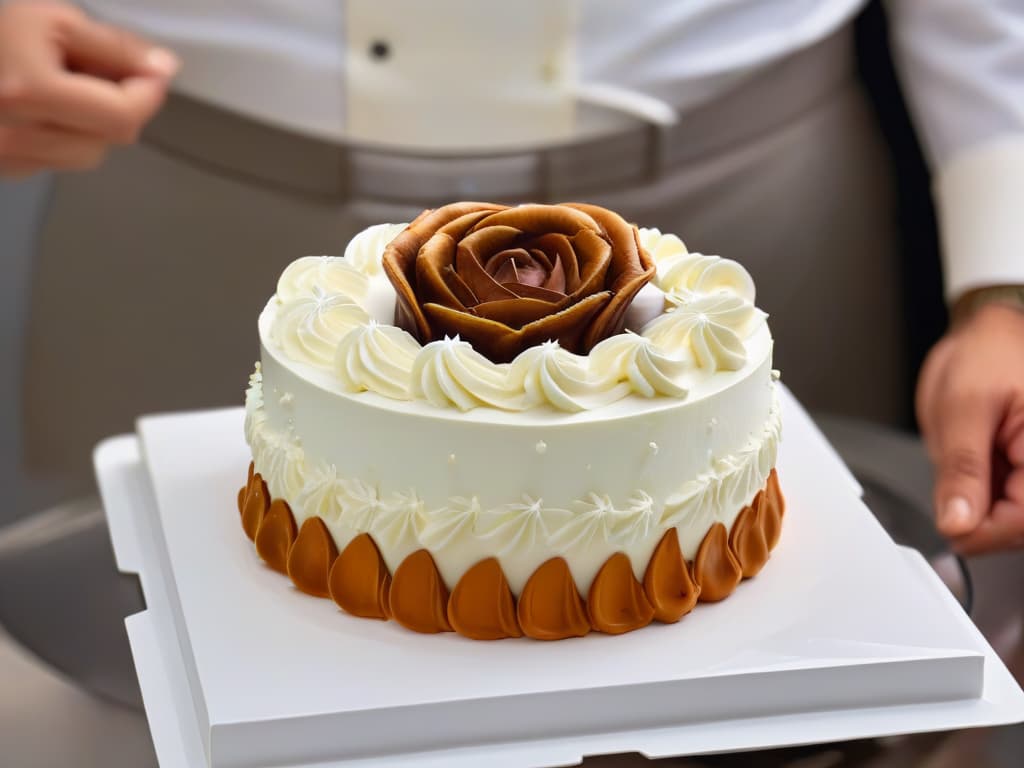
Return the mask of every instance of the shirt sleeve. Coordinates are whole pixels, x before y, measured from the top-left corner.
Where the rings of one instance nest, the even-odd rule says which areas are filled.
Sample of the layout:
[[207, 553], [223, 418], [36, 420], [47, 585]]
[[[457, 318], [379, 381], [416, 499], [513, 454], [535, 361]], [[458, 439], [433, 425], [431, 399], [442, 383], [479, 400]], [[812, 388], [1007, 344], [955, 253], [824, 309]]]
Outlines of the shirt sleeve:
[[888, 0], [894, 57], [931, 164], [943, 255], [946, 297], [951, 301], [972, 288], [1005, 284], [1024, 284], [1024, 0]]

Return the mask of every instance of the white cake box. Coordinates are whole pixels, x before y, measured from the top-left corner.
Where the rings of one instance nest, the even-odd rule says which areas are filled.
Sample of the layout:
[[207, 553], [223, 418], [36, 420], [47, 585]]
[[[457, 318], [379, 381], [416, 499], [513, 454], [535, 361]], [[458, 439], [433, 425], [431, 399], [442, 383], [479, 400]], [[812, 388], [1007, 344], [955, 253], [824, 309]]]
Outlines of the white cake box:
[[548, 766], [577, 764], [584, 755], [636, 751], [651, 756], [690, 754], [1024, 721], [1024, 694], [921, 556], [895, 546], [860, 500], [856, 482], [792, 396], [783, 391], [784, 438], [778, 466], [788, 508], [781, 542], [763, 571], [720, 604], [702, 604], [676, 625], [656, 625], [617, 638], [597, 634], [548, 644], [522, 638], [485, 644], [453, 635], [417, 635], [395, 624], [349, 617], [328, 600], [307, 597], [260, 561], [241, 529], [234, 501], [249, 462], [240, 409], [145, 417], [138, 423], [138, 435], [111, 438], [96, 449], [96, 466], [120, 569], [140, 575], [148, 609], [126, 620], [160, 766], [247, 768], [261, 766]]

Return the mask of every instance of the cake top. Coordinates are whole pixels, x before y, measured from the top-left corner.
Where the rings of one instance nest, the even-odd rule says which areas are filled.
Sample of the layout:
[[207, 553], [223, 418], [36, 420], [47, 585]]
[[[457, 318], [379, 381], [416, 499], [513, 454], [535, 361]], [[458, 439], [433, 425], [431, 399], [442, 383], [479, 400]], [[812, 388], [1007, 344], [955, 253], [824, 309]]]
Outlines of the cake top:
[[467, 411], [481, 407], [516, 412], [540, 408], [574, 412], [596, 409], [627, 398], [684, 398], [714, 376], [744, 368], [753, 341], [770, 345], [764, 314], [754, 306], [754, 282], [742, 265], [728, 259], [689, 252], [677, 236], [628, 224], [618, 214], [598, 206], [578, 204], [508, 206], [463, 201], [424, 212], [411, 223], [372, 225], [353, 238], [342, 257], [304, 257], [287, 266], [261, 320], [270, 346], [287, 360], [328, 373], [342, 392], [369, 392], [396, 400], [421, 400], [440, 408]]

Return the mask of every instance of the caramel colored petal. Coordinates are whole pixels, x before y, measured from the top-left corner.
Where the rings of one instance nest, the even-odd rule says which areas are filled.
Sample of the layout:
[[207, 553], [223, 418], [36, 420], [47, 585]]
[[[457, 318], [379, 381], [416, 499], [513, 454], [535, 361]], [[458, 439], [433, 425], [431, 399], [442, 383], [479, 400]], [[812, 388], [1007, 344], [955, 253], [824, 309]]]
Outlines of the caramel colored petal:
[[432, 302], [457, 309], [462, 309], [466, 306], [452, 290], [446, 281], [445, 276], [455, 262], [456, 242], [447, 234], [436, 234], [428, 240], [421, 249], [415, 265], [416, 283], [416, 295], [420, 303]]
[[579, 285], [569, 294], [574, 298], [584, 297], [608, 288], [608, 274], [612, 261], [612, 247], [601, 235], [589, 230], [584, 230], [571, 239], [571, 247], [579, 266]]
[[393, 618], [400, 624], [411, 630], [423, 633], [435, 633], [452, 630], [447, 618], [448, 591], [428, 550], [422, 549], [409, 555], [395, 571], [390, 590], [390, 611]]
[[503, 210], [504, 206], [486, 203], [461, 202], [422, 212], [408, 227], [386, 246], [382, 259], [382, 265], [396, 292], [395, 324], [411, 333], [422, 341], [430, 339], [430, 328], [417, 300], [414, 287], [416, 283], [416, 262], [420, 248], [441, 228], [451, 224], [454, 229], [447, 232], [455, 241], [463, 235], [456, 223], [469, 227], [488, 215], [492, 211]]
[[517, 230], [506, 227], [492, 227], [467, 236], [457, 247], [455, 261], [456, 270], [480, 301], [491, 301], [504, 298], [513, 298], [515, 295], [502, 286], [486, 266], [495, 249], [501, 250], [506, 244], [514, 241], [520, 234]]
[[485, 264], [485, 271], [496, 281], [502, 284], [513, 283], [521, 283], [537, 286], [542, 285], [548, 278], [551, 268], [549, 260], [546, 255], [536, 249], [529, 251], [524, 248], [511, 248], [500, 252], [490, 257]]
[[517, 622], [515, 604], [510, 588], [497, 559], [492, 557], [478, 562], [464, 573], [449, 598], [447, 613], [449, 622], [456, 632], [467, 637], [478, 640], [493, 640], [522, 635]]
[[506, 206], [495, 204], [477, 204], [488, 206], [483, 208], [466, 213], [450, 221], [436, 231], [449, 235], [457, 241], [462, 240], [472, 228], [481, 221], [496, 211], [503, 210]]
[[654, 610], [634, 574], [628, 556], [620, 552], [611, 556], [602, 566], [591, 585], [586, 606], [590, 624], [595, 630], [609, 634], [622, 634], [648, 625], [654, 617]]
[[415, 251], [436, 232], [442, 230], [458, 240], [475, 225], [495, 212], [507, 209], [509, 207], [499, 204], [469, 201], [452, 203], [435, 209], [426, 209], [411, 222], [408, 228], [392, 242], [398, 242], [402, 235], [408, 233], [416, 238]]
[[289, 554], [286, 571], [297, 588], [305, 593], [320, 597], [329, 597], [328, 578], [331, 567], [338, 554], [333, 540], [323, 521], [317, 517], [311, 517], [304, 521]]
[[600, 292], [587, 297], [556, 314], [550, 315], [522, 328], [519, 344], [519, 351], [528, 347], [537, 345], [549, 340], [556, 340], [564, 348], [572, 352], [581, 353], [583, 349], [582, 342], [584, 331], [592, 320], [610, 300], [610, 293]]
[[599, 228], [611, 243], [611, 261], [604, 285], [613, 291], [613, 298], [591, 325], [584, 339], [584, 347], [587, 351], [604, 338], [620, 331], [625, 312], [637, 293], [655, 273], [655, 266], [649, 254], [640, 246], [638, 230], [612, 211], [601, 207], [587, 204], [566, 204], [567, 206], [587, 213], [599, 224]]
[[642, 271], [645, 267], [644, 261], [650, 262], [640, 245], [636, 228], [624, 220], [620, 215], [606, 208], [592, 204], [566, 203], [564, 207], [582, 212], [588, 215], [596, 222], [597, 226], [592, 228], [605, 234], [611, 243], [614, 253], [614, 266], [618, 274], [632, 271]]
[[772, 550], [777, 544], [781, 534], [782, 522], [785, 510], [785, 500], [780, 487], [777, 472], [774, 468], [769, 476], [764, 496], [764, 505], [761, 510], [762, 522], [768, 549]]
[[273, 501], [259, 528], [255, 539], [256, 551], [269, 567], [283, 574], [288, 574], [288, 560], [291, 547], [296, 539], [297, 529], [290, 507], [283, 499]]
[[742, 570], [728, 546], [728, 538], [725, 526], [721, 523], [715, 523], [705, 536], [698, 550], [694, 563], [694, 579], [700, 587], [699, 601], [704, 602], [716, 602], [729, 596], [742, 579]]
[[564, 293], [540, 287], [519, 283], [502, 283], [504, 287], [518, 297], [534, 299], [547, 302], [553, 304], [565, 303], [567, 297]]
[[[640, 250], [642, 264], [639, 270], [618, 271], [616, 263], [616, 253], [613, 248], [613, 262], [609, 272], [609, 276], [614, 276], [611, 282], [613, 298], [591, 325], [584, 339], [584, 348], [588, 351], [601, 340], [622, 330], [626, 311], [640, 290], [655, 275], [656, 267], [644, 251]], [[638, 235], [634, 229], [633, 236], [637, 239], [636, 248], [639, 249]]]
[[[510, 334], [513, 338], [518, 332], [501, 323], [464, 312], [460, 312], [434, 304], [427, 304], [423, 308], [438, 336], [460, 336], [462, 340], [471, 343], [474, 349], [495, 362], [509, 362], [515, 355], [515, 339], [509, 342]], [[514, 349], [508, 357], [502, 357], [510, 348]]]
[[566, 561], [561, 556], [544, 562], [529, 578], [519, 598], [517, 609], [519, 624], [524, 634], [537, 640], [555, 640], [586, 635], [591, 630], [584, 606]]
[[461, 272], [474, 263], [482, 269], [499, 253], [508, 249], [515, 249], [519, 240], [524, 236], [522, 230], [514, 226], [493, 225], [490, 218], [485, 223], [486, 227], [479, 227], [459, 241], [460, 251], [457, 257], [457, 268]]
[[517, 298], [481, 303], [474, 308], [474, 313], [478, 316], [501, 323], [511, 328], [518, 329], [530, 323], [535, 322], [558, 312], [568, 301], [568, 297], [559, 297], [559, 303], [553, 304], [548, 301], [531, 298]]
[[507, 249], [490, 256], [483, 265], [485, 272], [499, 282], [513, 280], [516, 272], [515, 265], [515, 260], [517, 256], [522, 257], [522, 254], [528, 254], [524, 249]]
[[769, 550], [758, 512], [751, 506], [745, 506], [733, 524], [728, 537], [729, 547], [740, 565], [744, 578], [750, 578], [756, 575], [767, 561], [769, 556]]
[[643, 581], [645, 592], [654, 610], [654, 619], [664, 623], [676, 623], [696, 605], [701, 589], [692, 579], [687, 565], [680, 550], [677, 528], [670, 528], [663, 536], [656, 548], [648, 564]]
[[247, 479], [246, 483], [239, 491], [237, 498], [238, 509], [240, 516], [244, 513], [245, 501], [252, 486], [255, 470], [253, 461], [250, 461], [248, 468]]
[[599, 230], [600, 226], [582, 206], [570, 207], [559, 205], [526, 204], [508, 208], [490, 215], [475, 226], [474, 231], [501, 225], [514, 227], [526, 233], [539, 235], [553, 232], [572, 235], [583, 229]]
[[590, 320], [610, 298], [606, 291], [591, 296], [557, 313], [548, 315], [517, 330], [497, 321], [433, 304], [424, 305], [424, 309], [436, 333], [453, 337], [457, 334], [465, 341], [470, 342], [477, 351], [497, 363], [509, 362], [524, 349], [540, 344], [548, 340], [555, 340], [570, 351], [577, 351], [580, 347], [582, 334]]
[[449, 266], [443, 271], [442, 276], [445, 281], [447, 286], [461, 305], [470, 308], [474, 307], [480, 301], [462, 278], [457, 273], [453, 267]]
[[408, 332], [421, 341], [430, 340], [430, 327], [418, 303], [411, 279], [415, 280], [415, 253], [408, 261], [408, 276], [403, 265], [407, 259], [391, 254], [391, 259], [387, 258], [394, 245], [394, 241], [385, 251], [382, 266], [396, 292], [394, 324]]
[[422, 342], [430, 341], [431, 337], [431, 330], [426, 318], [417, 301], [415, 292], [403, 273], [397, 271], [397, 268], [384, 261], [384, 268], [396, 292], [396, 298], [394, 322], [396, 326], [405, 330]]
[[334, 562], [329, 575], [329, 592], [335, 603], [350, 614], [366, 618], [387, 619], [389, 615], [388, 608], [391, 580], [391, 576], [372, 538], [366, 533], [361, 533], [349, 543]]
[[554, 293], [565, 294], [567, 281], [565, 270], [561, 258], [556, 255], [553, 264], [545, 281], [540, 287]]
[[533, 260], [542, 265], [546, 273], [551, 272], [554, 268], [554, 264], [557, 259], [553, 260], [544, 251], [539, 248], [531, 246], [527, 250]]
[[254, 540], [264, 516], [270, 505], [269, 491], [265, 482], [259, 473], [255, 473], [250, 484], [248, 493], [244, 501], [242, 513], [242, 523], [244, 531], [250, 539]]
[[572, 244], [567, 236], [556, 233], [551, 233], [535, 238], [532, 245], [551, 255], [555, 262], [560, 265], [564, 273], [564, 291], [569, 294], [575, 293], [580, 284], [580, 275], [578, 261]]

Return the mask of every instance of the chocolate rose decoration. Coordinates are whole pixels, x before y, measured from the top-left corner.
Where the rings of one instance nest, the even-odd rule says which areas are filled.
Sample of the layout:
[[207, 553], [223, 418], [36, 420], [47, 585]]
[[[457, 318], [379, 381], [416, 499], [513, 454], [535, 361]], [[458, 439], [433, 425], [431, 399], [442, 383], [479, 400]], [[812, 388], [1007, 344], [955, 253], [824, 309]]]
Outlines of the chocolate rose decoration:
[[625, 310], [656, 269], [640, 245], [636, 228], [611, 211], [597, 206], [580, 204], [507, 206], [462, 202], [423, 212], [386, 247], [383, 266], [397, 292], [395, 323], [425, 343], [456, 334], [494, 362], [511, 361], [520, 351], [553, 339], [572, 352], [585, 353], [599, 341], [621, 330]]

